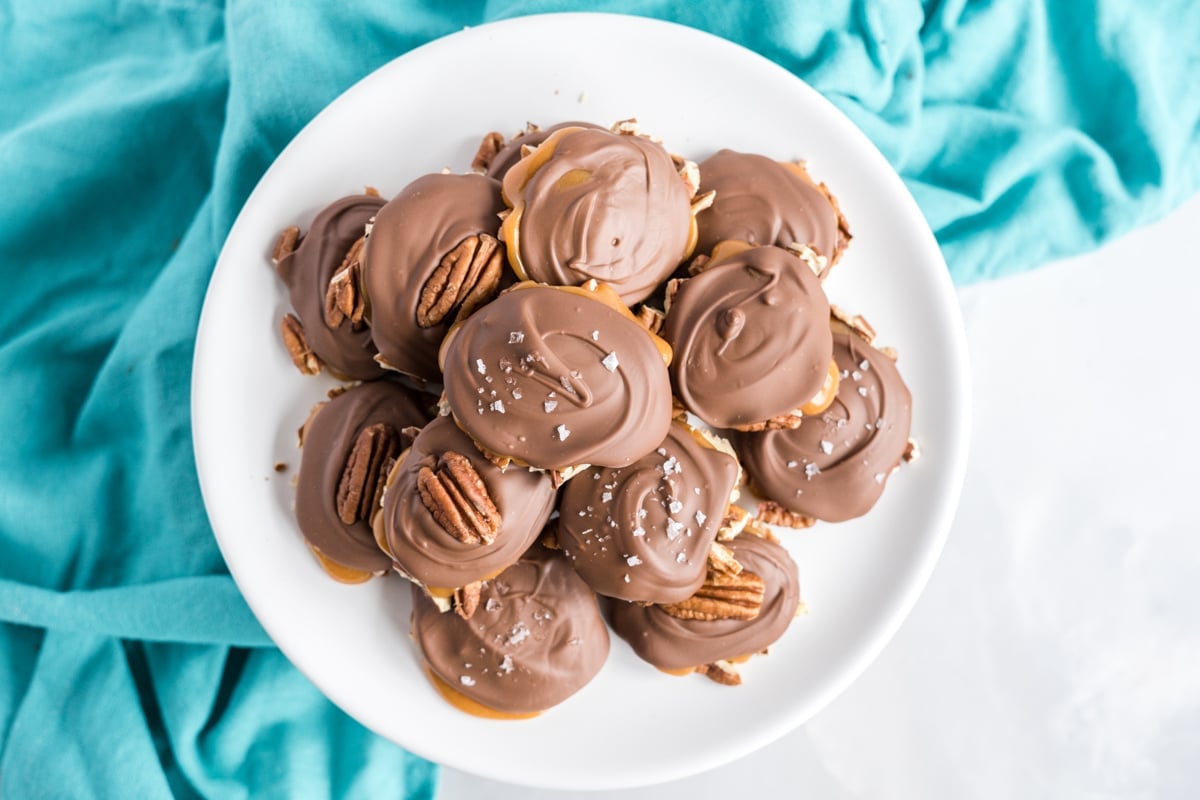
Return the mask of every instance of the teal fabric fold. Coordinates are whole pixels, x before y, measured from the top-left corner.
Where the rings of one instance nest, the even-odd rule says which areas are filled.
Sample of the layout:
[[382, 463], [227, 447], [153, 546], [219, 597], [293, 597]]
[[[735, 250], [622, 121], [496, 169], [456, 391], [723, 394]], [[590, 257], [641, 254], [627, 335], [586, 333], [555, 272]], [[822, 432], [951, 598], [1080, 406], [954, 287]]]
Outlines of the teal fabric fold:
[[742, 43], [810, 82], [855, 121], [899, 171], [930, 221], [957, 283], [1008, 275], [1091, 248], [1166, 213], [1200, 187], [1200, 7], [1191, 2], [966, 0], [690, 3], [646, 0], [584, 4], [550, 0], [285, 3], [244, 0], [11, 0], [0, 5], [0, 274], [6, 282], [0, 317], [0, 790], [4, 797], [431, 797], [436, 787], [436, 768], [367, 732], [324, 699], [271, 645], [229, 578], [205, 518], [192, 458], [188, 407], [192, 348], [203, 295], [222, 241], [254, 184], [296, 131], [355, 80], [414, 47], [467, 25], [551, 10], [606, 10], [671, 19]]

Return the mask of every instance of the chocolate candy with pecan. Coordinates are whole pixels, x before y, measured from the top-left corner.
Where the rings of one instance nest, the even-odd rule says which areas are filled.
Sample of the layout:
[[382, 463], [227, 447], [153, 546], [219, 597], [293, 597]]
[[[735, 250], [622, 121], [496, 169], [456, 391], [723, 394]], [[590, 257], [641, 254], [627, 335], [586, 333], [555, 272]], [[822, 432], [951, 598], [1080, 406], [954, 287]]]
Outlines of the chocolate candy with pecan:
[[439, 417], [423, 428], [392, 471], [383, 495], [382, 511], [374, 520], [376, 542], [391, 556], [397, 571], [424, 587], [434, 600], [444, 607], [459, 588], [457, 611], [467, 617], [475, 610], [470, 603], [477, 588], [468, 585], [492, 577], [515, 562], [534, 543], [554, 508], [555, 492], [549, 475], [521, 469], [502, 471], [478, 451], [471, 439], [448, 417]]
[[357, 385], [318, 405], [301, 430], [301, 462], [296, 489], [295, 515], [301, 532], [323, 567], [333, 577], [344, 582], [360, 582], [389, 570], [391, 560], [377, 548], [369, 520], [379, 505], [386, 474], [407, 443], [405, 428], [423, 425], [428, 419], [421, 396], [391, 381], [383, 380]]
[[371, 380], [382, 376], [385, 370], [374, 360], [377, 352], [363, 316], [344, 313], [337, 301], [336, 287], [330, 286], [335, 274], [356, 269], [361, 260], [366, 226], [385, 202], [376, 193], [344, 197], [332, 203], [317, 214], [304, 236], [294, 226], [282, 232], [275, 247], [273, 258], [277, 272], [287, 286], [295, 315], [287, 314], [280, 327], [285, 343], [297, 367], [305, 374], [316, 374], [323, 365], [342, 379]]
[[362, 276], [366, 312], [379, 353], [378, 360], [384, 366], [424, 382], [440, 381], [437, 359], [438, 347], [453, 322], [489, 300], [500, 287], [504, 270], [504, 248], [496, 239], [500, 221], [498, 215], [503, 208], [498, 182], [480, 175], [430, 174], [414, 180], [379, 211], [367, 237]]

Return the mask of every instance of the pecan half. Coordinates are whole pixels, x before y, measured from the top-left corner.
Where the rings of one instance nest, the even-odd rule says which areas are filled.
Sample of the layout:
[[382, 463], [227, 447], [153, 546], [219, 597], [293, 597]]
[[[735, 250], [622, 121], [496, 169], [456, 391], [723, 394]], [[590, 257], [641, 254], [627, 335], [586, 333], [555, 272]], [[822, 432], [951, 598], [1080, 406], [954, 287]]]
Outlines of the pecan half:
[[417, 324], [424, 329], [440, 324], [456, 309], [461, 317], [467, 316], [477, 307], [491, 298], [499, 286], [505, 253], [495, 237], [483, 233], [465, 238], [444, 257], [421, 289], [416, 316]]
[[480, 601], [482, 585], [482, 581], [475, 581], [455, 589], [453, 597], [455, 612], [464, 619], [470, 619], [478, 607]]
[[362, 330], [366, 303], [361, 287], [362, 267], [362, 259], [365, 242], [365, 237], [359, 237], [351, 247], [344, 258], [342, 264], [334, 274], [326, 291], [324, 313], [326, 324], [333, 329], [340, 327], [345, 320], [349, 319], [355, 330]]
[[452, 451], [440, 455], [435, 469], [425, 466], [418, 471], [417, 486], [422, 503], [441, 527], [461, 542], [468, 544], [491, 544], [500, 530], [501, 515], [488, 493], [487, 486], [468, 457]]
[[758, 519], [766, 523], [780, 525], [784, 527], [799, 529], [811, 527], [815, 524], [815, 518], [789, 510], [772, 501], [764, 501], [759, 504], [757, 514]]
[[293, 253], [296, 249], [300, 240], [300, 229], [295, 226], [290, 226], [282, 231], [277, 239], [272, 252], [272, 260], [276, 265], [285, 257]]
[[756, 618], [764, 601], [765, 583], [761, 577], [747, 570], [742, 570], [736, 574], [715, 572], [710, 570], [706, 581], [692, 597], [682, 602], [660, 606], [664, 612], [678, 619], [708, 621], [723, 619], [750, 620]]
[[742, 685], [742, 678], [735, 666], [726, 661], [718, 661], [708, 664], [702, 665], [696, 668], [696, 673], [700, 674], [721, 685], [732, 686]]
[[339, 519], [345, 524], [350, 525], [360, 520], [368, 520], [374, 509], [378, 507], [384, 484], [384, 479], [394, 460], [401, 451], [401, 436], [393, 427], [385, 423], [376, 423], [360, 431], [347, 457], [337, 489], [336, 504]]
[[727, 547], [719, 542], [713, 542], [708, 555], [708, 568], [712, 574], [735, 576], [741, 573], [743, 569], [742, 565], [736, 559], [732, 551]]
[[493, 131], [485, 134], [471, 163], [471, 170], [483, 173], [487, 171], [495, 157], [505, 144], [505, 137], [499, 132]]
[[284, 344], [293, 362], [299, 371], [305, 375], [315, 375], [319, 373], [322, 367], [320, 360], [312, 350], [307, 341], [302, 323], [295, 315], [288, 313], [282, 319], [280, 329]]

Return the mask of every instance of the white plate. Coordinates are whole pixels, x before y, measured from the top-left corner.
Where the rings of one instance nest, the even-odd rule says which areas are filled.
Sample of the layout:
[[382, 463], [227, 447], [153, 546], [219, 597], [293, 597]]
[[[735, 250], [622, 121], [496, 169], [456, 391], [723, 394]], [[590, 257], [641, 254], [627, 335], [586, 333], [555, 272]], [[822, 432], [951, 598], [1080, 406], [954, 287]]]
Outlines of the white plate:
[[[494, 779], [553, 788], [604, 789], [666, 781], [714, 767], [762, 747], [805, 721], [842, 691], [874, 658], [906, 616], [934, 566], [952, 519], [964, 471], [968, 436], [967, 362], [961, 318], [943, 260], [929, 229], [900, 180], [863, 134], [816, 92], [780, 67], [734, 44], [688, 28], [635, 17], [575, 14], [528, 17], [468, 29], [412, 51], [360, 81], [315, 118], [280, 155], [246, 203], [225, 244], [206, 297], [195, 350], [192, 408], [197, 466], [211, 523], [231, 573], [264, 627], [288, 658], [340, 707], [377, 733], [431, 760]], [[304, 546], [292, 518], [297, 428], [332, 382], [299, 376], [278, 339], [277, 326], [288, 300], [267, 259], [275, 234], [289, 224], [305, 227], [323, 204], [371, 184], [388, 197], [423, 172], [467, 169], [481, 135], [492, 129], [514, 134], [528, 119], [544, 124], [575, 118], [608, 124], [632, 116], [676, 152], [698, 160], [723, 146], [789, 159], [802, 158], [838, 197], [856, 238], [826, 287], [834, 302], [869, 317], [884, 344], [895, 346], [915, 403], [914, 428], [925, 457], [894, 476], [880, 504], [863, 520], [782, 534], [800, 566], [808, 609], [767, 656], [744, 666], [744, 685], [730, 690], [703, 679], [669, 677], [644, 664], [615, 636], [609, 661], [596, 680], [567, 702], [530, 722], [497, 722], [470, 717], [447, 705], [427, 684], [408, 636], [408, 586], [395, 577], [347, 587], [327, 579]], [[272, 470], [278, 460], [293, 467], [281, 476]]]

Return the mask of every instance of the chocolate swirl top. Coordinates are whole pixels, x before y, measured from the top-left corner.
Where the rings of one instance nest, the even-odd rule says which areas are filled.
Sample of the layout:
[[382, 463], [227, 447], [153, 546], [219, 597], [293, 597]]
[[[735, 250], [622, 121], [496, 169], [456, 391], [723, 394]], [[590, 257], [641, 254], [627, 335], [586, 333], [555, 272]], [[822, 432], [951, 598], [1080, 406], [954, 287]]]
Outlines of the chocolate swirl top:
[[821, 415], [805, 419], [799, 429], [737, 434], [733, 441], [756, 490], [786, 508], [827, 521], [836, 522], [861, 516], [871, 509], [881, 495], [888, 476], [899, 463], [907, 447], [911, 421], [911, 396], [892, 360], [855, 334], [840, 330], [834, 333], [834, 357], [843, 375], [833, 404]]
[[347, 379], [370, 380], [381, 376], [384, 369], [373, 359], [377, 352], [369, 330], [364, 325], [356, 329], [349, 319], [344, 319], [338, 327], [330, 328], [325, 319], [325, 301], [331, 278], [342, 266], [349, 252], [364, 235], [366, 225], [386, 201], [373, 195], [352, 195], [337, 200], [318, 213], [296, 249], [279, 259], [275, 269], [288, 288], [291, 303], [305, 331], [305, 337], [314, 354], [332, 371]]
[[807, 244], [828, 260], [825, 271], [836, 262], [851, 238], [845, 222], [825, 189], [812, 180], [802, 166], [783, 164], [763, 156], [724, 149], [700, 163], [701, 192], [716, 191], [713, 206], [697, 214], [698, 236], [697, 252], [709, 254], [718, 242], [732, 239], [759, 245], [773, 244], [783, 247], [796, 243]]
[[[437, 417], [422, 430], [397, 468], [383, 498], [383, 512], [375, 518], [380, 540], [385, 542], [398, 570], [426, 586], [454, 588], [491, 576], [517, 560], [535, 541], [553, 510], [555, 491], [548, 475], [520, 469], [500, 470], [479, 452], [471, 440], [449, 417]], [[446, 523], [477, 516], [456, 506], [470, 503], [470, 488], [459, 484], [477, 480], [482, 482], [482, 491], [499, 516], [495, 530], [486, 530], [483, 541], [447, 530]], [[446, 498], [455, 500], [448, 509], [433, 508], [420, 490], [422, 477], [447, 483]], [[466, 476], [444, 468], [447, 453], [463, 456], [470, 467]]]
[[458, 424], [486, 451], [538, 468], [561, 469], [586, 464], [623, 467], [655, 449], [666, 435], [671, 419], [670, 383], [664, 359], [651, 336], [633, 320], [581, 289], [518, 284], [453, 329], [442, 350], [446, 400]]
[[593, 468], [580, 474], [566, 484], [560, 505], [558, 542], [584, 580], [598, 593], [626, 600], [660, 603], [680, 602], [693, 595], [704, 581], [708, 553], [725, 513], [740, 471], [734, 458], [700, 442], [689, 428], [675, 421], [659, 448], [623, 469]]
[[379, 211], [366, 242], [363, 280], [368, 302], [368, 316], [381, 361], [387, 366], [423, 381], [439, 381], [437, 350], [454, 318], [450, 315], [436, 324], [424, 326], [418, 321], [418, 309], [424, 287], [443, 260], [463, 242], [482, 233], [495, 238], [500, 224], [498, 213], [504, 209], [498, 182], [480, 175], [429, 174], [413, 181]]
[[662, 334], [675, 351], [670, 369], [676, 393], [684, 405], [699, 418], [716, 427], [730, 427], [764, 421], [797, 409], [819, 392], [829, 371], [831, 348], [828, 301], [817, 278], [799, 257], [781, 248], [768, 246], [743, 251], [681, 283], [670, 304]]
[[758, 615], [752, 619], [685, 620], [672, 616], [658, 607], [625, 602], [613, 602], [610, 608], [610, 619], [614, 631], [629, 643], [642, 659], [661, 669], [672, 670], [683, 669], [754, 654], [774, 643], [787, 629], [797, 610], [800, 598], [798, 568], [782, 545], [750, 534], [744, 534], [726, 544], [744, 569], [761, 577], [765, 583], [764, 599]]
[[365, 572], [380, 572], [391, 568], [391, 560], [377, 548], [368, 519], [360, 517], [348, 525], [339, 517], [338, 504], [339, 485], [345, 472], [348, 458], [361, 431], [380, 423], [390, 426], [397, 433], [406, 427], [423, 425], [428, 418], [417, 395], [404, 387], [386, 380], [357, 385], [322, 405], [307, 425], [304, 435], [296, 493], [295, 513], [301, 532], [310, 545], [336, 564]]
[[532, 148], [542, 143], [552, 133], [562, 128], [573, 127], [599, 129], [599, 127], [591, 123], [578, 121], [567, 121], [558, 123], [547, 128], [541, 128], [531, 127], [525, 131], [515, 136], [496, 152], [487, 167], [486, 175], [501, 181], [510, 168], [520, 160], [522, 147], [527, 146]]
[[443, 613], [419, 590], [413, 589], [412, 635], [429, 668], [456, 691], [490, 708], [506, 713], [521, 714], [542, 711], [562, 702], [589, 682], [599, 672], [609, 652], [609, 638], [596, 598], [562, 555], [536, 545], [514, 565], [483, 585], [479, 607], [469, 621], [453, 613]]
[[553, 285], [578, 285], [592, 278], [613, 286], [628, 306], [648, 297], [687, 255], [695, 233], [689, 194], [665, 148], [643, 137], [601, 130], [564, 128], [547, 138], [539, 148], [508, 171], [504, 179], [504, 196], [515, 208], [503, 225], [511, 263], [522, 277]]

